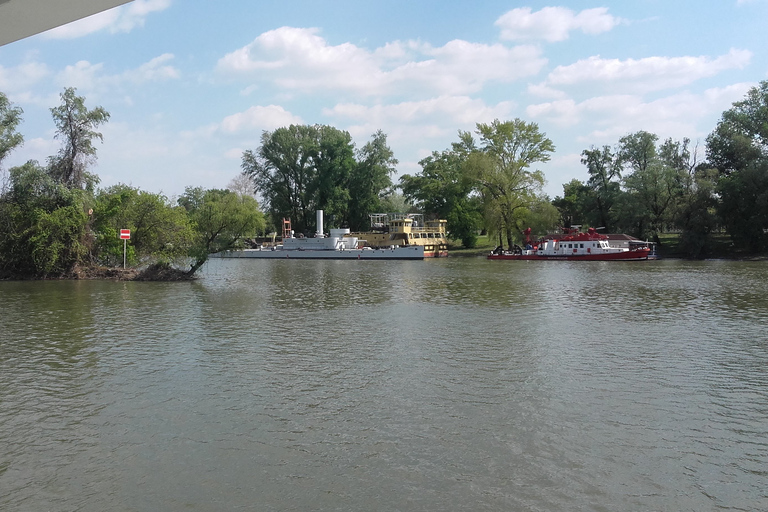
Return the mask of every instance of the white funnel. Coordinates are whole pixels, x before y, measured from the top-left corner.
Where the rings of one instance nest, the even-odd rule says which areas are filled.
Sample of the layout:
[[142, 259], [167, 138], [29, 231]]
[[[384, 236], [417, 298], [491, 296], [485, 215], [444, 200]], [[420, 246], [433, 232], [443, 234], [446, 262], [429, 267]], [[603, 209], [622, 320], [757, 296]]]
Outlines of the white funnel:
[[317, 210], [316, 215], [317, 231], [315, 237], [320, 238], [324, 237], [323, 222], [323, 210]]

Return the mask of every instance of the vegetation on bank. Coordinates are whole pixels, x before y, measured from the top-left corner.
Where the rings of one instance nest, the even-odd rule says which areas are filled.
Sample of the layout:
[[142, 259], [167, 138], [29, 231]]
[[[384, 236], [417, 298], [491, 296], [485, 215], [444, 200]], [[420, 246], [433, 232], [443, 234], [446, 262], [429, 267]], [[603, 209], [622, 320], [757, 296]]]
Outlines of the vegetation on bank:
[[[484, 246], [520, 244], [526, 227], [538, 235], [575, 224], [626, 233], [656, 242], [662, 255], [698, 258], [759, 255], [768, 250], [768, 81], [763, 81], [726, 112], [706, 142], [704, 161], [688, 139], [660, 141], [657, 135], [641, 131], [621, 137], [614, 146], [591, 147], [581, 152], [588, 179], [563, 184], [563, 195], [552, 200], [543, 193], [544, 175], [534, 166], [549, 160], [556, 146], [535, 124], [518, 119], [477, 124], [474, 133], [460, 131], [456, 143], [421, 160], [421, 173], [402, 176], [397, 184], [391, 181], [397, 162], [381, 130], [358, 150], [348, 133], [329, 126], [291, 126], [264, 133], [259, 148], [243, 152], [241, 175], [225, 189], [187, 188], [181, 197], [171, 199], [122, 184], [100, 189], [98, 176], [88, 171], [96, 159], [95, 141], [103, 138], [98, 129], [111, 117], [101, 106], [89, 110], [73, 88], [63, 90], [60, 106], [50, 109], [61, 149], [43, 164], [33, 161], [4, 171], [2, 161], [24, 141], [17, 129], [23, 113], [0, 92], [0, 278], [45, 278], [96, 275], [170, 280], [192, 278], [212, 253], [243, 246], [247, 238], [280, 230], [279, 218], [291, 218], [296, 232], [311, 232], [315, 210], [324, 209], [327, 227], [370, 228], [368, 214], [379, 211], [424, 213], [446, 219], [449, 236], [468, 251], [483, 252]], [[125, 258], [131, 267], [144, 269], [144, 275], [108, 269], [122, 266], [124, 246], [117, 233], [126, 228], [132, 231]], [[254, 197], [263, 197], [265, 214]]]
[[[101, 106], [89, 110], [74, 89], [68, 88], [61, 95], [61, 106], [50, 109], [62, 148], [43, 165], [33, 160], [11, 169], [3, 177], [0, 190], [0, 277], [5, 279], [106, 277], [118, 279], [189, 279], [204, 264], [210, 253], [233, 248], [246, 236], [264, 228], [264, 218], [254, 197], [227, 190], [206, 190], [190, 187], [174, 202], [161, 194], [145, 192], [124, 184], [97, 190], [98, 177], [88, 171], [96, 157], [95, 140], [102, 138], [97, 128], [109, 119], [109, 115]], [[0, 92], [0, 162], [24, 140], [15, 129], [21, 120], [22, 111], [8, 102]], [[124, 256], [124, 244], [118, 234], [121, 229], [131, 229], [131, 239]], [[146, 267], [143, 272], [116, 270], [125, 260], [132, 267]]]

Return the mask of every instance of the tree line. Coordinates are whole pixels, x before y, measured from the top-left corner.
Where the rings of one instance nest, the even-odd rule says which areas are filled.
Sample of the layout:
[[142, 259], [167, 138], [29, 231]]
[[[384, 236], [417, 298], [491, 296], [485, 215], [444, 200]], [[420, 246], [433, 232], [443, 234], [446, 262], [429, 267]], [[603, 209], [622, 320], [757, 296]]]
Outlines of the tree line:
[[447, 220], [449, 233], [469, 248], [475, 244], [475, 233], [482, 229], [499, 236], [499, 245], [511, 245], [524, 239], [523, 231], [528, 228], [541, 235], [561, 227], [576, 225], [595, 227], [606, 232], [623, 232], [661, 244], [660, 233], [679, 232], [680, 249], [688, 256], [695, 258], [707, 256], [713, 252], [713, 235], [723, 233], [731, 238], [735, 251], [744, 254], [760, 253], [768, 250], [768, 81], [763, 81], [723, 114], [715, 129], [706, 139], [705, 160], [698, 161], [699, 147], [692, 147], [689, 139], [660, 141], [657, 135], [642, 130], [625, 136], [613, 146], [591, 147], [582, 151], [581, 160], [589, 178], [585, 181], [575, 179], [563, 185], [564, 195], [551, 200], [542, 193], [543, 175], [532, 168], [535, 163], [547, 161], [555, 148], [536, 125], [518, 120], [477, 125], [478, 142], [468, 132], [459, 132], [459, 140], [443, 152], [436, 152], [420, 162], [422, 170], [419, 174], [401, 176], [400, 185], [406, 197], [419, 207], [438, 214]]
[[680, 248], [690, 257], [703, 257], [712, 253], [713, 234], [722, 233], [729, 235], [736, 251], [745, 254], [761, 253], [768, 248], [768, 81], [763, 81], [758, 86], [751, 88], [744, 99], [735, 103], [723, 113], [715, 129], [705, 140], [705, 161], [697, 162], [698, 148], [692, 148], [689, 139], [660, 141], [655, 134], [642, 131], [622, 137], [614, 147], [591, 148], [582, 152], [582, 163], [586, 166], [589, 177], [585, 183], [575, 179], [564, 185], [564, 195], [553, 200], [565, 221], [605, 227], [608, 231], [624, 231], [641, 238], [661, 242], [659, 235], [667, 230], [680, 232]]
[[[239, 185], [223, 189], [188, 188], [175, 200], [125, 185], [98, 189], [99, 178], [88, 170], [97, 157], [94, 142], [103, 138], [98, 128], [109, 120], [109, 113], [99, 106], [89, 110], [73, 88], [63, 90], [60, 106], [50, 109], [61, 149], [44, 164], [32, 161], [3, 172], [2, 161], [24, 141], [17, 129], [23, 112], [0, 93], [0, 278], [61, 276], [82, 265], [113, 265], [122, 259], [118, 229], [132, 229], [132, 241], [128, 258], [133, 263], [185, 261], [187, 275], [196, 272], [212, 253], [240, 246], [244, 238], [278, 228], [281, 218], [290, 218], [296, 231], [313, 232], [314, 210], [324, 209], [328, 227], [348, 227], [355, 231], [369, 229], [369, 214], [383, 211], [420, 212], [446, 219], [449, 236], [471, 249], [483, 231], [507, 247], [522, 241], [525, 228], [541, 235], [563, 226], [579, 225], [602, 228], [607, 232], [624, 232], [661, 243], [661, 232], [679, 231], [681, 248], [691, 257], [705, 257], [712, 249], [712, 234], [725, 232], [742, 252], [757, 253], [768, 249], [768, 81], [763, 81], [723, 114], [714, 131], [706, 138], [705, 159], [698, 162], [699, 151], [688, 139], [660, 141], [657, 135], [642, 130], [622, 137], [616, 144], [585, 149], [580, 156], [588, 177], [585, 181], [573, 180], [563, 185], [563, 196], [552, 199], [542, 192], [546, 177], [534, 166], [549, 161], [556, 147], [537, 125], [518, 119], [477, 124], [474, 133], [459, 130], [456, 142], [420, 161], [421, 172], [392, 181], [397, 161], [384, 133], [379, 130], [358, 150], [349, 133], [324, 125], [293, 125], [262, 133], [259, 147], [243, 153]], [[261, 195], [265, 214], [253, 194]]]
[[[182, 196], [173, 201], [161, 194], [148, 192], [123, 184], [101, 189], [97, 188], [98, 176], [89, 172], [89, 167], [97, 159], [94, 141], [103, 139], [98, 128], [109, 120], [109, 113], [100, 106], [89, 110], [74, 88], [67, 88], [61, 95], [61, 105], [50, 110], [62, 148], [44, 164], [32, 160], [3, 172], [0, 184], [0, 278], [39, 278], [68, 276], [77, 271], [100, 265], [115, 266], [123, 263], [123, 244], [118, 235], [120, 229], [131, 229], [131, 240], [126, 259], [133, 265], [150, 263], [157, 267], [170, 268], [175, 263], [186, 277], [192, 276], [206, 261], [210, 253], [235, 247], [244, 237], [264, 229], [265, 220], [253, 196], [222, 189], [187, 188]], [[24, 141], [17, 129], [24, 113], [0, 93], [0, 163]]]

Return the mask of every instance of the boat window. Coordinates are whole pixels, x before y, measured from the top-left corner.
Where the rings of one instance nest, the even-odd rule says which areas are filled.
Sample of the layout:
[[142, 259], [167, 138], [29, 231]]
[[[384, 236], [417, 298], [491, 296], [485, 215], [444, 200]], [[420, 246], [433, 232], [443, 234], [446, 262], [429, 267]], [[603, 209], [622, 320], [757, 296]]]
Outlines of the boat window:
[[584, 244], [582, 242], [580, 245], [580, 248], [584, 249], [582, 248], [584, 248]]

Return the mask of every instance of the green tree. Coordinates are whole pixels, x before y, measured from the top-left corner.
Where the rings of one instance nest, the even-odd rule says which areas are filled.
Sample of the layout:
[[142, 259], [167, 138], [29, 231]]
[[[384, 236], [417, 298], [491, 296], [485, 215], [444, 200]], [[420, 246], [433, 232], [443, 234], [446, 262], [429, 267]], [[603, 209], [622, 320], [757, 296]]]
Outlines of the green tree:
[[734, 103], [732, 107], [724, 112], [715, 130], [707, 138], [707, 156], [709, 163], [723, 175], [750, 167], [755, 161], [765, 159], [768, 155], [768, 79], [749, 90], [745, 99]]
[[13, 106], [8, 100], [6, 95], [0, 92], [0, 165], [8, 155], [13, 150], [23, 144], [23, 136], [15, 130], [22, 120], [23, 109]]
[[98, 192], [93, 210], [93, 228], [96, 239], [96, 253], [103, 262], [114, 265], [123, 260], [123, 244], [118, 235], [120, 229], [131, 229], [131, 235], [129, 259], [135, 262], [135, 258], [167, 261], [185, 256], [193, 239], [193, 235], [186, 210], [182, 206], [173, 206], [164, 195], [146, 192], [126, 185], [117, 185]]
[[617, 218], [616, 206], [622, 195], [620, 182], [621, 178], [621, 166], [619, 158], [614, 153], [608, 145], [599, 149], [593, 147], [581, 153], [581, 163], [586, 166], [589, 176], [587, 185], [594, 193], [590, 195], [594, 203], [589, 207], [584, 206], [585, 211], [595, 211], [598, 217], [595, 223], [610, 232], [615, 230], [617, 226]]
[[451, 149], [435, 153], [419, 162], [422, 168], [422, 172], [414, 176], [404, 174], [400, 179], [400, 186], [408, 199], [414, 202], [426, 213], [437, 215], [439, 218], [446, 219], [448, 235], [452, 238], [461, 240], [464, 247], [471, 248], [477, 244], [477, 231], [482, 223], [481, 205], [477, 196], [472, 194], [476, 186], [476, 182], [467, 170], [466, 164], [469, 155], [475, 148], [471, 133], [459, 132], [460, 142], [453, 143]]
[[637, 208], [631, 209], [636, 220], [637, 236], [644, 238], [651, 235], [656, 243], [661, 244], [659, 235], [665, 223], [671, 222], [675, 206], [682, 193], [681, 178], [683, 160], [687, 152], [687, 141], [676, 143], [669, 138], [658, 151], [656, 147], [657, 135], [641, 131], [621, 138], [619, 142], [619, 158], [629, 169], [624, 178], [624, 184], [628, 192], [632, 195]]
[[318, 126], [317, 152], [313, 157], [316, 175], [310, 187], [310, 192], [313, 199], [314, 209], [323, 209], [326, 220], [326, 226], [330, 228], [349, 224], [352, 204], [350, 187], [356, 164], [354, 154], [354, 146], [349, 133], [329, 126]]
[[734, 103], [731, 109], [724, 112], [715, 130], [707, 139], [707, 157], [711, 166], [719, 171], [717, 190], [719, 198], [718, 213], [737, 247], [743, 247], [753, 252], [759, 252], [768, 247], [768, 209], [765, 205], [765, 199], [768, 194], [768, 104], [768, 81], [762, 81], [758, 86], [750, 89], [744, 100]]
[[256, 152], [248, 150], [243, 153], [242, 169], [244, 174], [253, 180], [256, 191], [260, 194], [271, 217], [277, 220], [283, 217], [290, 218], [294, 229], [299, 232], [307, 231], [314, 226], [315, 210], [324, 209], [329, 220], [329, 226], [338, 225], [349, 222], [350, 211], [354, 206], [351, 189], [355, 171], [354, 148], [349, 134], [332, 127], [319, 125], [307, 126], [291, 126], [262, 134], [261, 145]]
[[263, 214], [259, 209], [257, 201], [252, 197], [234, 193], [228, 190], [193, 188], [187, 187], [184, 194], [179, 198], [179, 204], [185, 208], [189, 215], [195, 235], [194, 241], [189, 248], [189, 255], [193, 260], [187, 274], [192, 275], [206, 262], [210, 254], [228, 250], [238, 247], [243, 238], [264, 230], [265, 226]]
[[362, 231], [370, 229], [370, 223], [369, 214], [380, 210], [381, 200], [382, 195], [392, 187], [391, 175], [396, 171], [395, 167], [398, 162], [394, 157], [394, 153], [387, 144], [387, 136], [379, 129], [372, 137], [357, 153], [357, 162], [349, 179], [349, 227], [354, 231]]
[[82, 191], [69, 189], [54, 181], [37, 162], [31, 161], [24, 165], [10, 169], [9, 187], [0, 203], [0, 277], [26, 278], [35, 277], [40, 278], [61, 276], [70, 272], [85, 259], [88, 251], [86, 232], [87, 217], [84, 212]]
[[545, 180], [542, 171], [531, 170], [531, 166], [539, 162], [547, 162], [555, 148], [553, 143], [539, 128], [537, 124], [516, 119], [512, 121], [502, 122], [495, 120], [490, 124], [477, 124], [477, 132], [480, 137], [480, 151], [470, 155], [467, 164], [478, 183], [481, 194], [484, 200], [487, 220], [491, 222], [488, 227], [498, 226], [499, 232], [505, 235], [508, 246], [513, 245], [516, 222], [515, 215], [520, 210], [528, 208], [537, 201]]
[[584, 183], [574, 178], [570, 182], [563, 185], [563, 197], [557, 196], [551, 203], [557, 208], [563, 226], [569, 227], [573, 225], [586, 225], [594, 227], [602, 226], [601, 220], [601, 216], [595, 215], [595, 207], [598, 203], [595, 191], [590, 187]]
[[697, 258], [708, 255], [710, 250], [711, 234], [716, 228], [718, 224], [716, 211], [717, 201], [716, 197], [717, 171], [704, 166], [699, 166], [688, 173], [684, 182], [684, 190], [679, 202], [678, 208], [675, 218], [675, 225], [681, 229], [680, 245], [683, 252], [691, 258]]

